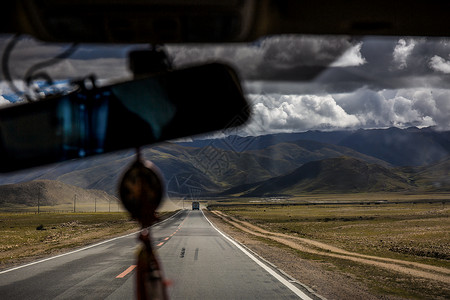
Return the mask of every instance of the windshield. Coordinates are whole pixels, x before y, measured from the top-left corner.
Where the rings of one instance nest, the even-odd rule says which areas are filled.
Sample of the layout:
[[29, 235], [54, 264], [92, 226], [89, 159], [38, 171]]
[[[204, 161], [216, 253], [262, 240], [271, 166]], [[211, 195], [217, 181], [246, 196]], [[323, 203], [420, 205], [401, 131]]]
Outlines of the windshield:
[[[319, 129], [347, 129], [396, 127], [405, 128], [413, 126], [422, 127], [434, 126], [441, 131], [450, 127], [447, 117], [449, 110], [446, 99], [449, 79], [448, 42], [447, 38], [403, 37], [367, 37], [363, 38], [306, 36], [287, 35], [264, 38], [248, 44], [202, 45], [169, 45], [165, 48], [175, 68], [213, 61], [225, 62], [236, 68], [246, 88], [246, 93], [254, 108], [254, 118], [267, 123], [263, 125], [249, 124], [245, 135], [255, 135], [282, 132], [297, 132]], [[3, 72], [1, 89], [2, 101], [17, 101], [22, 95], [11, 90], [16, 86], [19, 92], [26, 93], [23, 80], [32, 78], [32, 84], [42, 86], [45, 82], [42, 72], [61, 84], [68, 80], [94, 74], [100, 82], [112, 82], [131, 78], [126, 54], [132, 49], [144, 49], [143, 45], [112, 46], [100, 45], [61, 45], [47, 44], [28, 38], [19, 38], [9, 56], [8, 73], [15, 80], [8, 83]], [[4, 47], [11, 41], [12, 37], [6, 35], [1, 39]], [[68, 56], [54, 59], [64, 53]]]
[[[449, 38], [423, 37], [363, 37], [283, 35], [269, 36], [246, 44], [172, 44], [163, 46], [175, 69], [210, 62], [223, 62], [236, 69], [252, 111], [251, 119], [243, 126], [200, 136], [187, 137], [141, 148], [142, 155], [160, 168], [165, 184], [166, 197], [161, 212], [196, 210], [204, 211], [217, 227], [314, 290], [313, 297], [350, 298], [402, 297], [407, 298], [449, 298], [450, 222], [448, 204], [450, 197], [450, 45]], [[24, 101], [27, 95], [35, 97], [69, 89], [69, 80], [94, 74], [100, 85], [131, 79], [133, 75], [128, 68], [128, 51], [138, 49], [146, 49], [147, 45], [128, 45], [48, 44], [26, 37], [2, 36], [0, 50], [3, 60], [0, 88], [0, 105]], [[124, 210], [118, 203], [117, 186], [122, 168], [134, 160], [133, 149], [106, 155], [7, 174], [0, 175], [1, 208], [4, 212], [37, 211], [34, 195], [40, 194], [46, 211], [99, 211]], [[191, 251], [196, 262], [203, 248], [192, 245], [170, 254], [178, 259]], [[179, 267], [172, 258], [167, 261], [169, 276], [181, 280], [176, 273]], [[195, 233], [209, 235], [199, 224]], [[17, 242], [4, 247], [20, 248]], [[97, 194], [93, 210], [92, 191]]]

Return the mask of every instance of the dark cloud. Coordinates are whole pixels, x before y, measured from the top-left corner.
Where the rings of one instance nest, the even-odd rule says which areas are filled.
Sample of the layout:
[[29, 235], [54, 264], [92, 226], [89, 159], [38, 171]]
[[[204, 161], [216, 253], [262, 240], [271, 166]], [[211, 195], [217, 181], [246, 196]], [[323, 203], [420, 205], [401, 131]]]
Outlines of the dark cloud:
[[[309, 80], [315, 77], [327, 67], [353, 47], [359, 47], [358, 42], [347, 37], [329, 37], [325, 38], [309, 36], [277, 36], [263, 39], [251, 44], [232, 44], [219, 46], [215, 45], [199, 46], [167, 46], [168, 53], [173, 59], [175, 65], [179, 67], [196, 63], [202, 63], [212, 61], [223, 61], [235, 67], [244, 80]], [[363, 63], [348, 55], [348, 61], [343, 61], [342, 64]]]
[[[434, 125], [442, 129], [450, 129], [450, 88], [450, 43], [448, 39], [396, 37], [371, 37], [357, 40], [346, 37], [281, 36], [265, 38], [251, 44], [207, 45], [173, 45], [165, 47], [177, 68], [212, 61], [223, 61], [235, 67], [244, 81], [244, 88], [254, 108], [253, 121], [243, 130], [243, 134], [258, 134], [272, 132], [301, 131], [315, 129], [427, 126]], [[118, 79], [131, 77], [127, 67], [126, 52], [131, 48], [94, 45], [82, 45], [71, 57], [44, 70], [56, 78], [66, 78], [84, 76], [94, 73], [101, 79]], [[45, 45], [30, 39], [23, 39], [11, 56], [11, 68], [17, 79], [34, 64], [52, 57], [67, 49], [67, 45]], [[0, 85], [0, 103], [9, 100], [4, 97], [10, 92], [6, 85]], [[7, 39], [0, 40], [4, 44]]]
[[[369, 37], [358, 40], [347, 37], [324, 37], [287, 35], [283, 36], [268, 37], [251, 44], [205, 45], [173, 45], [165, 47], [177, 67], [210, 61], [224, 61], [234, 66], [244, 80], [284, 81], [301, 83], [314, 81], [316, 86], [329, 92], [342, 92], [354, 90], [367, 86], [373, 89], [400, 88], [423, 86], [447, 87], [449, 83], [449, 76], [443, 76], [450, 73], [450, 43], [447, 39], [423, 38]], [[142, 49], [142, 45], [128, 46], [106, 45], [80, 45], [67, 61], [63, 61], [51, 68], [46, 70], [57, 78], [83, 76], [93, 73], [102, 78], [128, 76], [126, 52], [137, 47]], [[14, 78], [21, 78], [31, 66], [52, 58], [66, 50], [70, 45], [49, 44], [26, 37], [21, 39], [11, 55], [10, 68]], [[0, 41], [4, 48], [10, 37], [1, 37]]]
[[425, 38], [403, 38], [386, 37], [382, 38], [366, 38], [362, 40], [361, 54], [367, 63], [355, 67], [339, 68], [329, 68], [318, 77], [316, 81], [321, 83], [326, 87], [329, 92], [340, 92], [356, 90], [364, 86], [368, 87], [374, 90], [400, 88], [427, 87], [444, 88], [448, 87], [450, 78], [449, 76], [443, 76], [446, 70], [450, 71], [450, 62], [447, 60], [450, 52], [450, 44], [445, 39]]
[[429, 87], [446, 88], [449, 84], [450, 76], [442, 76], [450, 71], [450, 44], [447, 39], [427, 38], [385, 37], [370, 37], [359, 40], [343, 37], [280, 36], [263, 39], [254, 44], [214, 46], [171, 46], [167, 48], [177, 67], [199, 62], [214, 61], [218, 60], [227, 62], [236, 68], [244, 80], [249, 81], [267, 82], [266, 92], [277, 93], [280, 89], [274, 81], [282, 81], [282, 86], [292, 91], [297, 84], [300, 94], [304, 89], [304, 81], [313, 84], [317, 91], [330, 93], [354, 91], [364, 86], [368, 87], [374, 90], [419, 87]]

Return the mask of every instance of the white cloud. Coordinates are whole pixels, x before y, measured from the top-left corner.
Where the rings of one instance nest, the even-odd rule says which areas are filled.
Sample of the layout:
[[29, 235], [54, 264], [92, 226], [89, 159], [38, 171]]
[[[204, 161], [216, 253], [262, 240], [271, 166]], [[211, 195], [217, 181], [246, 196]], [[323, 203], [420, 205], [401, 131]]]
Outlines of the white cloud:
[[250, 135], [254, 135], [271, 132], [279, 132], [302, 131], [312, 129], [321, 129], [338, 128], [355, 127], [360, 123], [356, 116], [352, 116], [346, 113], [335, 101], [331, 95], [325, 95], [321, 96], [315, 95], [287, 95], [273, 94], [259, 95], [253, 94], [248, 96], [253, 105], [253, 119], [245, 130]]
[[388, 127], [392, 126], [403, 127], [415, 126], [419, 127], [436, 126], [440, 129], [446, 130], [450, 129], [450, 120], [448, 117], [450, 114], [450, 90], [444, 89], [414, 88], [391, 90], [373, 91], [367, 88], [362, 88], [354, 92], [342, 94], [337, 94], [333, 95], [337, 102], [348, 114], [356, 116], [363, 127]]
[[361, 51], [362, 43], [358, 43], [349, 49], [337, 60], [330, 65], [333, 67], [342, 67], [359, 66], [365, 64], [366, 62], [365, 58], [362, 55], [360, 51]]
[[407, 66], [407, 60], [410, 55], [412, 52], [417, 42], [411, 39], [406, 40], [404, 39], [400, 39], [394, 49], [393, 54], [393, 59], [399, 69], [405, 69]]
[[1, 95], [0, 96], [0, 106], [7, 105], [5, 104], [10, 104], [11, 102], [6, 99]]
[[13, 93], [13, 89], [12, 86], [13, 86], [19, 90], [22, 91], [25, 89], [25, 82], [22, 80], [16, 79], [18, 80], [13, 80], [12, 82], [0, 81], [0, 94], [4, 95]]
[[[298, 93], [294, 92], [283, 94], [282, 89], [275, 89], [271, 92], [263, 93], [258, 86], [249, 88], [253, 91], [246, 96], [253, 109], [252, 119], [243, 127], [235, 130], [235, 134], [254, 136], [264, 134], [284, 132], [298, 132], [310, 130], [324, 130], [395, 127], [404, 128], [415, 126], [419, 128], [433, 126], [440, 130], [450, 130], [450, 89], [428, 88], [410, 88], [374, 90], [368, 87], [363, 87], [352, 92], [338, 93]], [[265, 85], [262, 81], [255, 85]], [[284, 90], [290, 90], [284, 86]]]
[[319, 129], [365, 128], [396, 127], [404, 128], [412, 126], [422, 127], [435, 126], [439, 129], [450, 130], [450, 100], [450, 90], [444, 89], [414, 88], [374, 91], [365, 87], [349, 93], [315, 95], [251, 94], [247, 96], [253, 107], [253, 118], [242, 130], [242, 135], [255, 135], [282, 132], [292, 132]]
[[23, 95], [16, 95], [13, 89], [12, 85], [21, 92], [23, 92], [25, 87], [25, 83], [21, 80], [14, 80], [10, 83], [4, 81], [0, 81], [0, 105], [12, 104], [11, 103], [11, 101], [7, 99], [15, 99], [15, 101], [22, 101], [23, 99]]
[[441, 72], [446, 74], [450, 74], [450, 61], [446, 60], [443, 58], [439, 56], [435, 55], [430, 60], [429, 64], [430, 68], [434, 70], [435, 71]]

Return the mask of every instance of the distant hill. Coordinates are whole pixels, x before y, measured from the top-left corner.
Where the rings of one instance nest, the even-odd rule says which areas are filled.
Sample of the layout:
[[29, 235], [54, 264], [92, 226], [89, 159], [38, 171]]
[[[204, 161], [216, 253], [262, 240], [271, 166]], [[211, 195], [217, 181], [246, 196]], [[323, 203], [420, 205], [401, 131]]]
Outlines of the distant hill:
[[311, 141], [294, 141], [275, 145], [262, 149], [239, 152], [217, 148], [210, 146], [198, 148], [169, 144], [158, 146], [146, 152], [145, 157], [156, 163], [165, 175], [169, 183], [168, 190], [174, 192], [174, 176], [178, 182], [177, 185], [181, 185], [181, 182], [191, 183], [199, 187], [204, 185], [205, 192], [216, 194], [233, 187], [244, 184], [251, 184], [289, 173], [306, 163], [310, 161], [343, 156], [350, 156], [373, 163], [377, 163], [381, 165], [389, 165], [383, 161], [357, 152], [351, 149], [340, 146]]
[[210, 139], [197, 139], [190, 142], [178, 142], [177, 144], [184, 146], [200, 148], [209, 146], [226, 150], [231, 150], [241, 152], [251, 150], [260, 150], [281, 143], [287, 143], [300, 140], [305, 140], [337, 145], [342, 140], [353, 133], [353, 131], [331, 131], [327, 132], [314, 130], [305, 132], [283, 133], [271, 134], [256, 136], [248, 136], [244, 137], [233, 135], [228, 136], [224, 138]]
[[30, 206], [36, 206], [39, 198], [40, 205], [44, 206], [49, 205], [55, 205], [60, 204], [73, 203], [75, 195], [77, 197], [75, 201], [92, 203], [95, 199], [106, 202], [111, 201], [117, 201], [116, 198], [101, 190], [88, 190], [63, 183], [63, 182], [51, 180], [36, 180], [34, 181], [0, 186], [0, 205], [9, 203], [16, 204], [20, 204]]
[[359, 130], [341, 140], [338, 144], [355, 150], [361, 153], [381, 159], [395, 166], [420, 166], [430, 164], [438, 161], [450, 155], [450, 132], [439, 132], [428, 129], [411, 128], [407, 129], [390, 128], [388, 129]]
[[405, 129], [393, 128], [383, 129], [366, 129], [343, 131], [310, 131], [299, 133], [284, 133], [265, 135], [255, 137], [253, 136], [243, 137], [231, 136], [220, 139], [209, 139], [180, 143], [180, 145], [192, 147], [203, 147], [207, 145], [216, 147], [221, 149], [230, 150], [241, 152], [251, 150], [258, 150], [283, 143], [290, 143], [301, 140], [317, 142], [346, 147], [361, 153], [384, 161], [389, 164], [396, 166], [419, 166], [434, 163], [450, 155], [450, 131], [436, 131], [432, 127], [419, 129], [415, 127]]
[[428, 191], [443, 192], [450, 192], [450, 157], [448, 157], [436, 163], [427, 166], [414, 168], [408, 170], [410, 174], [411, 178], [417, 185], [421, 186], [424, 190]]
[[[175, 143], [168, 142], [142, 148], [142, 153], [145, 158], [154, 162], [160, 169], [165, 179], [166, 188], [171, 196], [183, 197], [244, 193], [250, 192], [263, 182], [269, 182], [283, 176], [288, 176], [310, 162], [342, 157], [352, 158], [368, 165], [376, 165], [409, 180], [410, 184], [429, 190], [449, 190], [447, 180], [448, 169], [445, 161], [450, 155], [450, 132], [441, 132], [428, 128], [421, 129], [415, 128], [401, 129], [392, 128], [388, 129], [327, 132], [311, 131], [300, 133], [285, 133], [251, 137], [228, 136], [222, 139], [197, 140], [193, 142]], [[135, 151], [132, 149], [99, 156], [58, 164], [38, 169], [32, 169], [0, 176], [0, 184], [8, 184], [41, 180], [56, 180], [74, 186], [86, 189], [102, 190], [113, 196], [117, 196], [117, 186], [123, 173], [135, 158]], [[327, 184], [312, 184], [307, 187], [303, 185], [301, 189], [308, 188], [312, 191], [327, 190]], [[391, 179], [392, 189], [403, 188], [396, 180]], [[389, 186], [372, 185], [383, 190], [390, 190]], [[360, 168], [356, 165], [349, 172], [357, 172]], [[369, 188], [358, 186], [362, 191]], [[402, 169], [391, 169], [401, 165]], [[355, 183], [360, 176], [356, 175]]]
[[0, 184], [10, 184], [44, 179], [55, 180], [87, 189], [94, 189], [103, 190], [115, 196], [115, 191], [117, 187], [117, 182], [127, 165], [131, 163], [135, 153], [134, 149], [126, 151], [121, 151], [108, 154], [91, 157], [84, 159], [74, 160], [42, 167], [24, 170], [12, 173], [0, 174]]
[[408, 179], [392, 170], [376, 164], [371, 164], [354, 158], [346, 157], [339, 157], [309, 162], [305, 164], [289, 174], [270, 179], [259, 184], [251, 188], [251, 191], [244, 193], [244, 196], [262, 196], [279, 195], [283, 194], [292, 195], [315, 192], [324, 193], [342, 193], [357, 192], [394, 191], [407, 190], [412, 187]]
[[[363, 154], [347, 147], [326, 143], [307, 140], [297, 140], [295, 141], [280, 143], [261, 150], [246, 151], [255, 155], [263, 155], [267, 157], [267, 159], [282, 158], [290, 164], [294, 164], [296, 167], [308, 162], [328, 158], [333, 158], [343, 156], [353, 157], [359, 159], [372, 163], [376, 163], [382, 165], [389, 166], [389, 163], [371, 156]], [[286, 173], [286, 169], [281, 172], [282, 173]]]

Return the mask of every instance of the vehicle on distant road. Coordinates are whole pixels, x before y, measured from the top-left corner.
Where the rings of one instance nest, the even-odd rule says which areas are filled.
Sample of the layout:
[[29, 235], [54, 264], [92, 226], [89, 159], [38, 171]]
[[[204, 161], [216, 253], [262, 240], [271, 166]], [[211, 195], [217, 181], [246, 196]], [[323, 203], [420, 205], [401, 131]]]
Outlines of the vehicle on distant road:
[[198, 210], [200, 209], [200, 205], [198, 201], [194, 201], [193, 203], [192, 201], [192, 210]]

